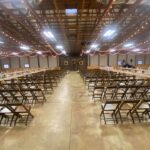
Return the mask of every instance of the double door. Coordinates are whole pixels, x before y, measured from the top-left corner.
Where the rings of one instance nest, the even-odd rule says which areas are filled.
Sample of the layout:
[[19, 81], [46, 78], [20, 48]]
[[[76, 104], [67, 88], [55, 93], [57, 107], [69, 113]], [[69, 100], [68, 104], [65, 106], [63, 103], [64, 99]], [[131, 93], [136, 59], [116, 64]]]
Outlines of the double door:
[[73, 70], [74, 71], [86, 69], [87, 65], [87, 58], [85, 57], [70, 57], [60, 56], [59, 63], [59, 64], [61, 68], [62, 69], [69, 70]]

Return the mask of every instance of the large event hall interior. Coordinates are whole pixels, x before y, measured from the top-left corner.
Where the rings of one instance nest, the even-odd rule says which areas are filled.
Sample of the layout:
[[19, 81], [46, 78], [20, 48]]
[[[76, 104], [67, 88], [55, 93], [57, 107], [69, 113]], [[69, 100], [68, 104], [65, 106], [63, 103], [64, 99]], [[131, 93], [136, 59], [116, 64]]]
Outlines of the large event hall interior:
[[0, 0], [0, 150], [150, 150], [150, 0]]

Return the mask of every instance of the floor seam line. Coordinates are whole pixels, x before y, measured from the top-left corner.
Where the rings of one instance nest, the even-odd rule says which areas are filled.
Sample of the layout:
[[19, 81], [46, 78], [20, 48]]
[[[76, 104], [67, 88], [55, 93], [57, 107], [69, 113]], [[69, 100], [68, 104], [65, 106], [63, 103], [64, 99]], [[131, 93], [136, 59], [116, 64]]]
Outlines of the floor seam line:
[[71, 146], [71, 137], [72, 125], [72, 103], [71, 106], [71, 112], [70, 125], [70, 130], [69, 143], [69, 150], [70, 150]]

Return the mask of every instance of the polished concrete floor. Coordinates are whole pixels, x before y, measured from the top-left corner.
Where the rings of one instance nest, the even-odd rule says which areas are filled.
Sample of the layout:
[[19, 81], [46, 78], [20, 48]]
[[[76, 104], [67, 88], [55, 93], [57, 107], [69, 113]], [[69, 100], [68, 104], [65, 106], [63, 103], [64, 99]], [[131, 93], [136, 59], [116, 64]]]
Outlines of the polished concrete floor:
[[83, 82], [79, 74], [75, 72], [71, 72], [63, 78], [61, 82], [52, 95], [47, 95], [47, 101], [44, 105], [40, 106], [35, 106], [32, 111], [35, 117], [29, 126], [25, 127], [19, 127], [21, 126], [11, 128], [9, 127], [0, 127], [0, 150], [150, 150], [150, 123], [145, 124], [115, 125], [106, 125], [100, 124], [99, 119], [99, 115], [100, 111], [99, 102], [95, 103], [91, 101]]

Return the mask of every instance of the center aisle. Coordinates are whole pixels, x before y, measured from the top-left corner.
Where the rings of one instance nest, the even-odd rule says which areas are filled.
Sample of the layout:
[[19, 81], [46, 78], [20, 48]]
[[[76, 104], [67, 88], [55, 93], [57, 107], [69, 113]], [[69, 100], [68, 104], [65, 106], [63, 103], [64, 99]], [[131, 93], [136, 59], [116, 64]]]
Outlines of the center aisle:
[[[93, 143], [96, 147], [97, 144], [100, 146], [100, 143], [97, 143], [99, 141], [98, 135], [97, 128], [99, 128], [99, 105], [95, 103], [93, 103], [88, 95], [88, 93], [83, 81], [79, 73], [75, 72], [69, 72], [71, 73], [67, 74], [59, 85], [59, 86], [55, 91], [53, 95], [49, 98], [49, 102], [52, 104], [46, 107], [50, 107], [51, 111], [49, 110], [50, 113], [53, 113], [54, 116], [50, 118], [53, 120], [52, 128], [54, 128], [56, 135], [52, 138], [56, 140], [50, 144], [54, 145], [53, 150], [57, 149], [66, 150], [78, 150], [82, 149], [83, 150], [87, 149], [91, 150], [93, 147]], [[97, 141], [94, 137], [98, 137]], [[88, 143], [92, 143], [90, 144], [88, 146]]]

